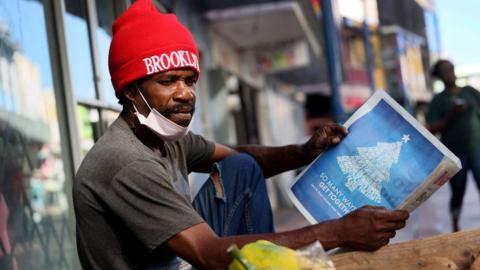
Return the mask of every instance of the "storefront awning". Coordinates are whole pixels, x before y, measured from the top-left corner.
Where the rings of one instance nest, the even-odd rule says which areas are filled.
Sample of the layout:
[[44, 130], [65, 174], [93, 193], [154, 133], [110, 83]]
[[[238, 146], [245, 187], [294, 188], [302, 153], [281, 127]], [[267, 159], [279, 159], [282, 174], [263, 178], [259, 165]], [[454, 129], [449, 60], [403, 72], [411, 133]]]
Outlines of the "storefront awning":
[[269, 46], [273, 44], [282, 44], [296, 40], [306, 39], [316, 55], [320, 55], [321, 51], [319, 41], [314, 32], [312, 25], [308, 20], [298, 3], [295, 1], [285, 1], [281, 2], [271, 2], [241, 6], [216, 10], [211, 10], [206, 13], [206, 17], [210, 24], [210, 29], [233, 45], [239, 49], [251, 49]]
[[0, 109], [0, 123], [5, 123], [9, 125], [14, 129], [15, 129], [28, 139], [31, 140], [44, 143], [48, 142], [50, 137], [49, 127], [46, 123], [32, 120], [23, 116], [17, 115]]

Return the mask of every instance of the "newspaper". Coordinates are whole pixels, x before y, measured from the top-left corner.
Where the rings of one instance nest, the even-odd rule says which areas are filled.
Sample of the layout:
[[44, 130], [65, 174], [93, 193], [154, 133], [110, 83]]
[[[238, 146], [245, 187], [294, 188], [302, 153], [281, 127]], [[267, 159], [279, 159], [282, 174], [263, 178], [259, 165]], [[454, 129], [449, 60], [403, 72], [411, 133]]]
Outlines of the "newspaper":
[[349, 130], [349, 134], [337, 145], [319, 156], [298, 176], [289, 189], [290, 198], [303, 215], [313, 224], [330, 219], [339, 218], [356, 209], [365, 205], [383, 206], [389, 209], [404, 209], [411, 212], [429, 197], [461, 169], [460, 160], [384, 91], [378, 91], [343, 124]]

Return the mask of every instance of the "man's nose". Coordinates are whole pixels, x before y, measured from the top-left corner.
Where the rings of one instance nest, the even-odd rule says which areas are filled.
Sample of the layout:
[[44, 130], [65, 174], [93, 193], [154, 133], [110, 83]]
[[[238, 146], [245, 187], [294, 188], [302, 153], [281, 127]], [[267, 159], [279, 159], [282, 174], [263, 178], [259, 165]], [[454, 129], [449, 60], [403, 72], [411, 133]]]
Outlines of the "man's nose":
[[178, 100], [185, 101], [190, 101], [195, 98], [195, 95], [194, 86], [190, 86], [186, 84], [184, 80], [178, 80], [176, 84], [175, 94], [174, 98]]

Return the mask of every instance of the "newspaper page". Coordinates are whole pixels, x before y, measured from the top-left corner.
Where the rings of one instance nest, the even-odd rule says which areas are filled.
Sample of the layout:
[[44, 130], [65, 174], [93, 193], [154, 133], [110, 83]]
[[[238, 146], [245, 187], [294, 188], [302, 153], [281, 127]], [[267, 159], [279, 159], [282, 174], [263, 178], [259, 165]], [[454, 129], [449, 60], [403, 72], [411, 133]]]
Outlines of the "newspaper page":
[[383, 206], [389, 209], [404, 209], [411, 212], [461, 169], [460, 160], [384, 91], [378, 91], [352, 115], [344, 125], [350, 133], [336, 146], [328, 150], [315, 159], [296, 179], [289, 189], [290, 198], [303, 215], [313, 224], [330, 219], [339, 218], [356, 209], [365, 205]]

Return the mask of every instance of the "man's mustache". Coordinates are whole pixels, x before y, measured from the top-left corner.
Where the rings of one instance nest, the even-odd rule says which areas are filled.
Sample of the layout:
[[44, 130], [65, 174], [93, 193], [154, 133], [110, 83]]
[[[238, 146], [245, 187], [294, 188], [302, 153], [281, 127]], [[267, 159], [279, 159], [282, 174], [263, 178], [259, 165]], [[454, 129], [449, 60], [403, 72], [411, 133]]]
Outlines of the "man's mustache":
[[193, 117], [193, 115], [195, 111], [195, 106], [192, 104], [176, 104], [178, 105], [173, 105], [171, 106], [166, 108], [162, 113], [165, 117], [169, 118], [172, 114], [177, 113], [190, 113]]

